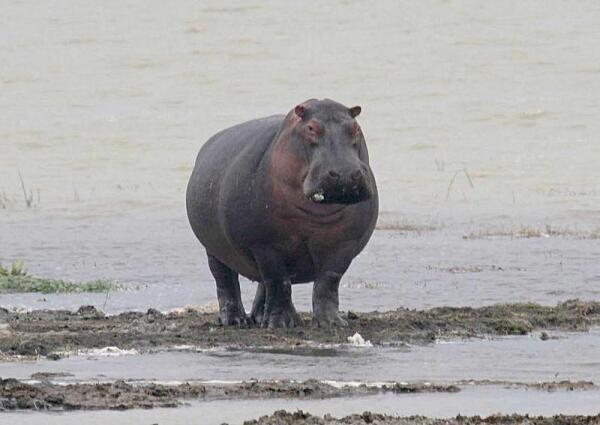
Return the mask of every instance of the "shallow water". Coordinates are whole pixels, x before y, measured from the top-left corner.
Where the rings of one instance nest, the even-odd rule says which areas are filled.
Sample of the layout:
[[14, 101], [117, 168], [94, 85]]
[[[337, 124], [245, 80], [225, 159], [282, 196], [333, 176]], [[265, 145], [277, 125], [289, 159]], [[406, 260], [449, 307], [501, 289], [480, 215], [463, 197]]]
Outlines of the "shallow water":
[[[438, 231], [406, 232], [378, 230], [367, 247], [354, 262], [342, 280], [341, 305], [342, 310], [370, 311], [394, 309], [398, 307], [421, 308], [446, 305], [465, 305], [478, 306], [501, 302], [532, 301], [549, 304], [573, 298], [596, 299], [600, 298], [600, 244], [597, 239], [588, 239], [565, 237], [463, 239], [462, 235], [471, 234], [468, 228], [444, 229]], [[58, 219], [50, 221], [18, 220], [0, 224], [0, 232], [7, 244], [0, 246], [0, 253], [6, 252], [9, 258], [24, 258], [33, 275], [79, 280], [106, 278], [128, 283], [131, 290], [106, 294], [44, 295], [40, 294], [0, 295], [0, 305], [7, 307], [75, 309], [84, 304], [93, 304], [110, 313], [151, 307], [166, 310], [191, 305], [202, 306], [215, 301], [215, 286], [200, 245], [193, 238], [184, 217], [177, 219], [148, 214], [147, 219], [139, 221], [128, 217], [100, 217], [91, 222], [80, 219]], [[293, 290], [296, 307], [307, 312], [311, 307], [311, 285], [296, 285]], [[245, 306], [249, 310], [255, 292], [256, 284], [243, 280], [242, 290]]]
[[393, 348], [376, 347], [370, 348], [332, 347], [314, 348], [243, 351], [218, 349], [196, 352], [191, 348], [152, 354], [109, 357], [91, 354], [72, 356], [59, 361], [42, 361], [31, 363], [7, 363], [0, 365], [0, 377], [26, 379], [37, 372], [70, 373], [71, 377], [57, 378], [57, 382], [104, 381], [126, 379], [167, 382], [198, 381], [237, 381], [254, 379], [277, 380], [306, 380], [314, 378], [336, 381], [383, 382], [393, 381], [404, 382], [428, 381], [453, 383], [463, 380], [494, 380], [532, 383], [563, 380], [600, 382], [600, 361], [597, 355], [600, 350], [600, 328], [587, 333], [549, 333], [556, 338], [542, 341], [537, 332], [530, 336], [476, 339], [460, 341], [443, 341], [430, 345]]
[[[600, 299], [600, 142], [600, 101], [600, 51], [597, 47], [598, 2], [448, 2], [444, 1], [353, 3], [341, 0], [320, 4], [318, 13], [275, 1], [229, 3], [181, 1], [175, 6], [162, 2], [119, 2], [107, 7], [91, 0], [74, 3], [52, 1], [43, 9], [33, 0], [4, 1], [0, 22], [0, 110], [0, 261], [24, 260], [33, 275], [79, 280], [106, 278], [126, 283], [132, 290], [105, 294], [51, 295], [32, 294], [0, 295], [0, 306], [17, 308], [74, 308], [91, 303], [110, 313], [153, 307], [162, 310], [214, 303], [215, 291], [202, 250], [189, 229], [184, 212], [184, 189], [198, 148], [215, 131], [248, 119], [286, 111], [309, 97], [328, 97], [364, 107], [360, 118], [380, 192], [383, 225], [396, 224], [408, 231], [379, 230], [342, 280], [341, 309], [361, 311], [524, 301], [552, 304], [569, 298]], [[172, 353], [94, 360], [76, 357], [56, 362], [0, 365], [0, 375], [26, 377], [28, 371], [72, 368], [77, 378], [105, 379], [280, 378], [381, 379], [389, 374], [399, 379], [515, 379], [529, 381], [567, 378], [599, 380], [597, 331], [543, 342], [531, 337], [461, 342], [395, 350], [349, 351], [332, 357], [240, 352], [210, 353]], [[420, 395], [413, 398], [369, 398], [369, 409], [434, 414], [426, 406], [448, 415], [499, 411], [589, 413], [589, 393], [506, 395], [516, 403], [498, 407], [498, 394], [492, 391], [484, 394]], [[133, 415], [146, 423], [165, 414], [170, 423], [188, 423], [204, 407], [178, 410], [126, 413], [103, 412], [62, 415], [5, 415], [29, 423], [130, 422]], [[281, 407], [304, 406], [312, 411], [348, 413], [354, 402], [282, 402]], [[271, 412], [279, 401], [237, 403], [245, 418]], [[294, 287], [294, 300], [299, 310], [310, 310], [310, 284]], [[462, 236], [521, 232], [541, 235], [535, 238]], [[242, 282], [245, 307], [250, 307], [255, 284]], [[32, 206], [25, 206], [19, 171]], [[221, 402], [214, 402], [214, 412], [226, 412]]]

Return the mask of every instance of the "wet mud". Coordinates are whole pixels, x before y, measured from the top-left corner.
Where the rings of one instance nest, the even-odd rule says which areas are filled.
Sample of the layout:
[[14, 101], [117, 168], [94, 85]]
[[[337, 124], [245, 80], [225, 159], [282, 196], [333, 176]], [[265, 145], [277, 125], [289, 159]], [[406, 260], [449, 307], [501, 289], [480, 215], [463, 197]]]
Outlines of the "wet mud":
[[152, 383], [137, 384], [120, 381], [108, 383], [92, 383], [56, 384], [40, 376], [41, 381], [33, 383], [10, 379], [0, 380], [0, 411], [19, 410], [45, 410], [56, 411], [79, 410], [124, 410], [138, 408], [179, 407], [187, 401], [195, 400], [204, 401], [224, 399], [233, 400], [267, 399], [273, 398], [316, 399], [372, 395], [384, 393], [399, 394], [410, 394], [428, 392], [457, 392], [461, 390], [456, 385], [449, 385], [392, 383], [380, 386], [355, 385], [335, 386], [314, 380], [309, 380], [304, 382], [280, 381], [271, 382], [255, 381], [226, 384], [208, 384], [186, 383], [171, 385]]
[[523, 415], [496, 415], [483, 418], [478, 416], [469, 417], [459, 416], [449, 419], [437, 419], [420, 416], [400, 417], [391, 416], [368, 412], [347, 416], [343, 418], [335, 418], [328, 415], [320, 417], [299, 411], [292, 413], [281, 410], [269, 416], [265, 416], [258, 419], [245, 421], [243, 425], [363, 425], [367, 424], [388, 425], [483, 425], [491, 424], [498, 425], [504, 424], [509, 425], [551, 425], [562, 424], [583, 425], [600, 424], [600, 416], [557, 415], [548, 417]]
[[169, 347], [190, 346], [201, 348], [224, 347], [246, 349], [265, 347], [276, 349], [301, 349], [310, 345], [348, 343], [348, 338], [357, 333], [375, 345], [390, 345], [406, 343], [426, 343], [440, 339], [477, 337], [484, 335], [524, 335], [534, 330], [549, 329], [573, 331], [584, 331], [600, 323], [600, 303], [572, 300], [553, 306], [544, 306], [532, 303], [500, 304], [480, 308], [462, 307], [443, 307], [426, 310], [398, 309], [394, 311], [362, 313], [345, 312], [349, 326], [344, 328], [323, 329], [311, 327], [309, 314], [303, 314], [304, 325], [294, 329], [272, 329], [223, 327], [216, 324], [217, 314], [191, 311], [164, 314], [152, 308], [146, 312], [130, 312], [109, 316], [91, 306], [84, 306], [75, 311], [40, 310], [23, 313], [0, 309], [0, 325], [4, 326], [0, 338], [0, 352], [5, 356], [45, 356], [56, 359], [79, 350], [112, 346], [146, 352]]

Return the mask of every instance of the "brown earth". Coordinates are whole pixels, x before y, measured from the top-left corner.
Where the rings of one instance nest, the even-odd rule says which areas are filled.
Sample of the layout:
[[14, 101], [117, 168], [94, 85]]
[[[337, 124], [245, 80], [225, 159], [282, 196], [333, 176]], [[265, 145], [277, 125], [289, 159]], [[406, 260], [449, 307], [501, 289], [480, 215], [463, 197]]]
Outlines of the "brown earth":
[[310, 327], [308, 314], [303, 314], [304, 326], [290, 330], [224, 327], [216, 325], [216, 314], [193, 311], [164, 314], [151, 308], [146, 313], [128, 312], [109, 317], [93, 307], [85, 306], [74, 312], [41, 310], [25, 313], [13, 312], [0, 308], [0, 323], [5, 327], [0, 336], [0, 352], [4, 358], [18, 355], [60, 357], [57, 353], [110, 346], [117, 346], [123, 349], [134, 348], [141, 352], [177, 345], [190, 345], [202, 348], [218, 347], [249, 348], [267, 347], [293, 349], [317, 344], [346, 343], [348, 337], [357, 332], [376, 345], [411, 343], [427, 343], [439, 338], [460, 338], [486, 335], [524, 335], [536, 329], [555, 329], [573, 331], [584, 331], [600, 322], [600, 303], [572, 300], [553, 306], [543, 306], [531, 303], [513, 304], [501, 304], [478, 308], [462, 307], [441, 307], [423, 311], [403, 309], [385, 312], [355, 313], [349, 312], [345, 315], [350, 325], [345, 328], [323, 329]]

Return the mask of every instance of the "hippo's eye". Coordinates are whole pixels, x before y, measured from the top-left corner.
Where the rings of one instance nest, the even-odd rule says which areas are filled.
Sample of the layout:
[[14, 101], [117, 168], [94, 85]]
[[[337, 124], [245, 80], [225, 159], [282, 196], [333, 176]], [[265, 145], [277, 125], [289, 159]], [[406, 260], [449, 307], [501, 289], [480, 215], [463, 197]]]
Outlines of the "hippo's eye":
[[311, 121], [305, 125], [305, 138], [307, 142], [311, 145], [316, 145], [318, 136], [321, 134], [321, 127], [318, 122]]
[[317, 132], [315, 126], [309, 124], [309, 125], [306, 126], [307, 135], [306, 139], [308, 143], [312, 146], [315, 146], [317, 143]]

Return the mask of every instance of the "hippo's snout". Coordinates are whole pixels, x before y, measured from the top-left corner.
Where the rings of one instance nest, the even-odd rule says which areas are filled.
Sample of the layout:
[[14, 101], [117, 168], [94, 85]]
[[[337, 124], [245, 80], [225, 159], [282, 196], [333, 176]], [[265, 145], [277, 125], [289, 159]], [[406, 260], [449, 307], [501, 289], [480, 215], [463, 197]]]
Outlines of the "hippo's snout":
[[346, 172], [330, 170], [320, 178], [314, 188], [305, 192], [306, 197], [315, 203], [340, 204], [353, 204], [367, 200], [371, 198], [373, 192], [370, 188], [370, 184], [367, 177], [367, 173], [361, 169], [346, 171]]

